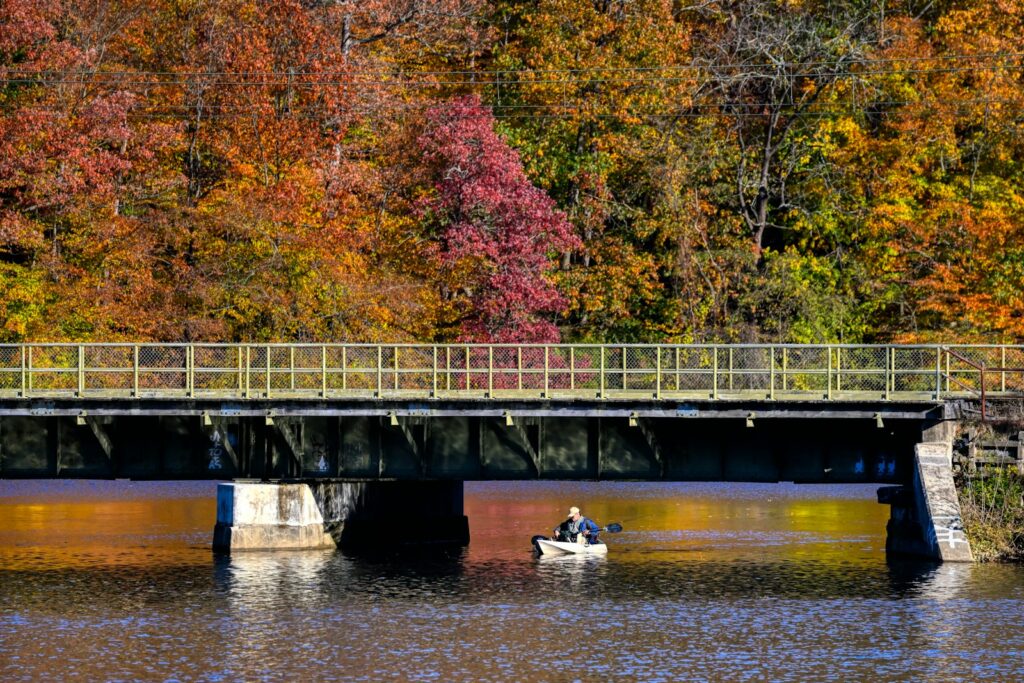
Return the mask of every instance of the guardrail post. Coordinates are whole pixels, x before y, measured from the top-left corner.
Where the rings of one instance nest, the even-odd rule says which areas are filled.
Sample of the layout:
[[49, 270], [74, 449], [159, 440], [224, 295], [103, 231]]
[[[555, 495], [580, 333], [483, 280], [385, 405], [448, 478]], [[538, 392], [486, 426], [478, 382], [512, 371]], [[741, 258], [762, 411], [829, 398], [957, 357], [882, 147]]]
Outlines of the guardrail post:
[[33, 349], [29, 345], [27, 353], [27, 389], [25, 395], [27, 398], [33, 391]]
[[569, 351], [570, 357], [570, 391], [575, 391], [575, 362], [574, 355], [575, 347], [570, 347]]
[[393, 388], [397, 393], [400, 387], [399, 380], [399, 357], [400, 347], [396, 346], [393, 349], [394, 364], [393, 362], [394, 371]]
[[20, 395], [23, 397], [27, 396], [28, 385], [27, 380], [28, 375], [27, 368], [27, 347], [21, 345], [21, 391]]
[[517, 382], [517, 390], [522, 391], [523, 386], [522, 377], [523, 373], [522, 360], [522, 346], [517, 347], [517, 365], [518, 373]]
[[895, 359], [895, 347], [887, 347], [886, 354], [885, 392], [884, 396], [885, 400], [890, 400], [892, 388], [894, 385]]
[[675, 360], [674, 368], [675, 374], [675, 389], [678, 393], [681, 388], [681, 379], [680, 356], [680, 350], [678, 345], [676, 345], [674, 350]]
[[718, 398], [718, 384], [719, 348], [716, 344], [713, 348], [713, 379], [712, 398], [717, 401]]
[[347, 347], [342, 345], [341, 352], [341, 364], [342, 386], [343, 395], [347, 390]]
[[136, 398], [139, 394], [139, 345], [133, 345], [133, 383], [132, 396]]
[[437, 347], [436, 345], [432, 347], [432, 381], [431, 398], [436, 398], [438, 390], [438, 358]]
[[294, 355], [295, 349], [293, 345], [289, 345], [289, 372], [290, 376], [289, 387], [290, 391], [294, 392], [295, 388], [295, 368]]
[[656, 346], [656, 386], [655, 398], [659, 400], [661, 399], [661, 346]]
[[321, 345], [321, 397], [327, 397], [327, 350], [326, 345]]
[[248, 399], [251, 395], [251, 387], [250, 383], [251, 379], [251, 347], [247, 345], [245, 347], [245, 386], [244, 397]]
[[782, 387], [783, 391], [788, 391], [788, 347], [782, 347]]
[[[936, 357], [935, 360], [935, 399], [939, 399], [941, 392], [941, 348], [936, 345], [935, 350]], [[982, 384], [984, 381], [984, 375], [982, 371]]]
[[826, 347], [827, 353], [827, 370], [826, 377], [827, 381], [826, 396], [827, 401], [832, 399], [832, 384], [833, 364], [832, 347], [830, 346]]
[[770, 379], [769, 400], [774, 400], [775, 396], [775, 363], [774, 346], [769, 346], [770, 364], [769, 375]]
[[733, 370], [734, 358], [733, 349], [731, 346], [728, 350], [728, 388], [731, 392], [734, 388], [733, 383]]
[[243, 398], [246, 396], [243, 375], [243, 348], [240, 344], [237, 348], [236, 358], [237, 366], [238, 392], [239, 396]]
[[382, 348], [379, 344], [377, 347], [376, 381], [377, 387], [376, 395], [378, 398], [382, 397], [382, 364], [383, 360], [382, 355]]
[[[1006, 346], [1002, 344], [1000, 348], [1001, 354], [1001, 358], [1000, 367], [1002, 368], [1001, 373], [1001, 387], [1000, 389], [1001, 393], [1005, 393], [1006, 389]], [[947, 371], [947, 391], [948, 389], [948, 373]], [[1024, 470], [1020, 473], [1024, 474]]]
[[598, 398], [604, 399], [605, 395], [605, 347], [601, 345], [600, 350], [600, 386]]
[[549, 355], [550, 347], [545, 344], [544, 351], [544, 367], [543, 390], [542, 396], [545, 398], [550, 398], [549, 387]]
[[465, 347], [465, 358], [466, 380], [466, 389], [468, 392], [471, 388], [470, 369], [470, 348], [467, 344]]
[[948, 394], [950, 390], [950, 357], [947, 352], [945, 355], [945, 392]]
[[77, 395], [81, 397], [84, 393], [85, 381], [84, 375], [85, 371], [84, 366], [84, 345], [78, 345], [78, 386]]
[[265, 395], [268, 400], [271, 396], [271, 346], [268, 344], [265, 351], [266, 359], [266, 390]]
[[488, 387], [487, 398], [493, 398], [493, 347], [488, 344]]
[[837, 392], [841, 391], [841, 379], [842, 375], [841, 364], [841, 355], [842, 347], [837, 347], [836, 350], [837, 351], [836, 358], [836, 390]]
[[627, 349], [624, 345], [621, 349], [622, 357], [622, 389], [624, 393], [628, 387], [627, 376]]

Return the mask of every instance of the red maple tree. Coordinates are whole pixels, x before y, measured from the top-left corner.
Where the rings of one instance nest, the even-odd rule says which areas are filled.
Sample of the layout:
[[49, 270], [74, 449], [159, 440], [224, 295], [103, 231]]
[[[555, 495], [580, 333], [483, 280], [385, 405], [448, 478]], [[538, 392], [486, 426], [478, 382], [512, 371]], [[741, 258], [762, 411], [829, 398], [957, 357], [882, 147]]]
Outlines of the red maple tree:
[[518, 153], [509, 147], [494, 130], [494, 114], [475, 96], [467, 96], [428, 110], [426, 131], [417, 140], [436, 192], [424, 202], [422, 215], [437, 226], [438, 256], [447, 277], [450, 298], [458, 301], [460, 341], [551, 343], [560, 339], [554, 317], [565, 310], [566, 301], [547, 276], [557, 266], [554, 256], [579, 245], [565, 214], [556, 208], [552, 199], [528, 180]]

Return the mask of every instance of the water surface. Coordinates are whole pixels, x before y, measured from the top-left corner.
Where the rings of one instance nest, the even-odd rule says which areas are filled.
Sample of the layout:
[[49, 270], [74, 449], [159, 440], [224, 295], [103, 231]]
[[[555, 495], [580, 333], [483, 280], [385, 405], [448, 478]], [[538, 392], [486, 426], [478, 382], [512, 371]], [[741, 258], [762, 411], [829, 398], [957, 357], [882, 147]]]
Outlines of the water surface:
[[[473, 483], [465, 488], [473, 542], [461, 552], [355, 556], [333, 551], [249, 553], [219, 559], [209, 552], [216, 505], [212, 483], [68, 482], [0, 482], [0, 679], [5, 681], [72, 680], [405, 680], [427, 681], [782, 680], [1000, 681], [1024, 678], [1024, 567], [886, 563], [883, 547], [888, 508], [875, 503], [873, 487], [712, 484], [596, 483]], [[528, 539], [553, 527], [572, 504], [601, 523], [622, 522], [625, 532], [604, 537], [611, 549], [607, 558], [535, 558]]]

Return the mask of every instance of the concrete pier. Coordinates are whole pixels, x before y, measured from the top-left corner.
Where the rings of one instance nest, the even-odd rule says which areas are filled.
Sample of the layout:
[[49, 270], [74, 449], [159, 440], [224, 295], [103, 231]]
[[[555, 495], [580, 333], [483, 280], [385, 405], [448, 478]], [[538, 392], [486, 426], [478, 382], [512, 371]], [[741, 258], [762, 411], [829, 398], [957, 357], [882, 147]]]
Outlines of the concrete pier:
[[915, 449], [913, 480], [909, 486], [885, 487], [878, 490], [878, 501], [891, 504], [891, 516], [887, 526], [886, 552], [891, 555], [913, 556], [942, 562], [974, 561], [970, 546], [964, 531], [959, 502], [953, 479], [951, 446], [948, 440], [916, 444]]
[[220, 483], [217, 490], [217, 520], [214, 531], [213, 548], [220, 552], [247, 550], [280, 549], [306, 549], [335, 547], [335, 541], [325, 528], [324, 519], [308, 485], [297, 484]]
[[463, 484], [457, 481], [395, 482], [316, 482], [276, 483], [275, 484], [227, 483], [218, 485], [218, 517], [214, 532], [214, 551], [221, 552], [248, 550], [308, 549], [342, 546], [361, 548], [411, 546], [430, 544], [465, 545], [469, 542], [468, 520], [463, 513]]

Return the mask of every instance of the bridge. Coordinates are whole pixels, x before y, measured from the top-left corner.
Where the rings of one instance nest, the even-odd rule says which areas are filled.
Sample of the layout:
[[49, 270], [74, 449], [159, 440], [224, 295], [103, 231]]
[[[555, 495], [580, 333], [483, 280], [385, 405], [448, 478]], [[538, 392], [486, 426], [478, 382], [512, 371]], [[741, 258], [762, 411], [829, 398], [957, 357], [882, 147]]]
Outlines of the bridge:
[[[914, 449], [923, 442], [952, 440], [945, 429], [964, 404], [984, 412], [987, 400], [1024, 394], [1024, 346], [996, 345], [712, 345], [116, 344], [29, 344], [0, 346], [0, 477], [120, 477], [162, 479], [200, 478], [268, 481], [297, 480], [314, 483], [320, 508], [327, 490], [381, 490], [401, 491], [384, 507], [415, 499], [432, 487], [457, 504], [462, 481], [478, 479], [590, 479], [871, 482], [907, 487], [920, 472]], [[439, 497], [424, 497], [424, 515]]]

